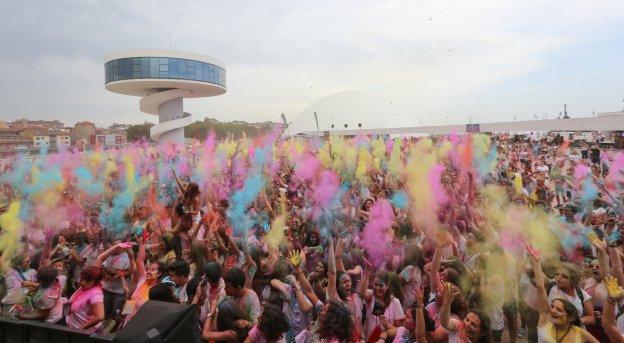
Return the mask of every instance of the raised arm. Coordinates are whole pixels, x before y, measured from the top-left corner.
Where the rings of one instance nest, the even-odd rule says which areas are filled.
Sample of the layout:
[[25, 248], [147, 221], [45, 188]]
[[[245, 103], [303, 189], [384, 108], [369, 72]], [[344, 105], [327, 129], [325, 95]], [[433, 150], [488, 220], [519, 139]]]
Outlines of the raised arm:
[[442, 249], [447, 246], [451, 244], [451, 243], [446, 232], [438, 232], [437, 237], [436, 248], [434, 252], [431, 264], [430, 273], [430, 288], [431, 292], [434, 292], [440, 287], [441, 283], [439, 275], [439, 270], [441, 266], [442, 260]]
[[53, 233], [52, 229], [48, 228], [44, 231], [45, 241], [44, 246], [42, 250], [39, 265], [41, 266], [45, 266], [50, 264], [52, 262], [50, 261], [51, 255], [51, 249]]
[[445, 295], [442, 306], [440, 310], [440, 325], [445, 329], [449, 331], [456, 331], [458, 324], [458, 320], [450, 317], [450, 308], [453, 301], [456, 296], [459, 295], [459, 291], [455, 292], [453, 286], [449, 283], [444, 283]]
[[611, 262], [612, 270], [611, 268], [612, 274], [617, 279], [619, 284], [624, 286], [624, 272], [622, 266], [622, 259], [617, 247], [618, 246], [610, 246], [608, 250]]
[[313, 290], [313, 289], [300, 267], [301, 261], [300, 252], [296, 251], [291, 251], [288, 258], [289, 262], [293, 265], [296, 279], [301, 286], [302, 290], [305, 295], [313, 304], [317, 304], [320, 300]]
[[415, 332], [414, 332], [416, 340], [415, 339], [416, 343], [427, 343], [425, 326], [424, 309], [424, 297], [422, 289], [420, 287], [416, 287], [414, 293], [415, 302], [414, 304], [415, 328]]
[[604, 241], [600, 240], [594, 232], [587, 233], [587, 238], [592, 245], [596, 248], [598, 254], [598, 258], [600, 270], [600, 275], [602, 279], [610, 275], [610, 269], [608, 260], [607, 255], [607, 245]]
[[335, 254], [335, 261], [336, 271], [339, 271], [346, 272], [342, 258], [343, 254], [343, 247], [344, 243], [342, 239], [338, 238], [336, 245]]
[[175, 180], [178, 187], [178, 190], [180, 194], [184, 194], [186, 192], [186, 188], [182, 183], [178, 177], [172, 165], [171, 168]]
[[101, 267], [104, 261], [111, 255], [118, 250], [121, 249], [118, 245], [114, 245], [102, 253], [98, 256], [95, 262], [95, 266], [99, 266]]
[[616, 278], [612, 276], [604, 278], [603, 283], [607, 289], [608, 297], [607, 301], [603, 304], [602, 319], [602, 327], [612, 343], [624, 343], [624, 337], [619, 331], [616, 324], [616, 312], [618, 301], [624, 297], [624, 290], [619, 286]]
[[146, 274], [145, 265], [146, 249], [146, 245], [144, 241], [142, 236], [137, 237], [137, 241], [139, 245], [136, 260], [135, 268], [133, 274], [134, 283], [137, 283], [140, 278]]
[[336, 289], [336, 268], [334, 246], [332, 237], [329, 237], [328, 258], [328, 277], [327, 294], [330, 299], [334, 299], [338, 297]]
[[368, 285], [371, 274], [371, 267], [368, 265], [366, 265], [360, 281], [359, 288], [359, 294], [361, 298], [362, 299], [366, 302], [370, 301], [371, 296], [369, 292], [367, 292], [368, 288]]
[[537, 302], [538, 312], [540, 312], [540, 323], [542, 320], [542, 316], [545, 320], [547, 318], [549, 310], [549, 306], [548, 299], [545, 287], [544, 275], [542, 270], [541, 261], [541, 255], [540, 251], [529, 244], [525, 244], [525, 249], [528, 255], [530, 264], [534, 274], [534, 278], [537, 290]]

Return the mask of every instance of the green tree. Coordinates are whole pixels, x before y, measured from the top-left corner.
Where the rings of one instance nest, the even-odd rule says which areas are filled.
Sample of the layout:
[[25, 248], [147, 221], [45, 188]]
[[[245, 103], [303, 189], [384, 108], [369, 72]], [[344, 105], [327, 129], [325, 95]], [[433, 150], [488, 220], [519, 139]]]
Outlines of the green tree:
[[150, 140], [150, 128], [155, 124], [147, 122], [142, 123], [144, 124], [133, 125], [129, 126], [126, 131], [126, 138], [128, 142], [133, 142], [145, 139], [146, 140]]

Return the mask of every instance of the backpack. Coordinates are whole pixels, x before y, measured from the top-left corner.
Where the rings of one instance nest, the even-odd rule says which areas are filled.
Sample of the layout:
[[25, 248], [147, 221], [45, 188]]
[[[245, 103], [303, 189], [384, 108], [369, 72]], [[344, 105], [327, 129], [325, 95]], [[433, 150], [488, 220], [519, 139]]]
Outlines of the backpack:
[[[584, 297], [582, 289], [580, 287], [576, 286], [575, 289], [577, 294], [580, 299], [582, 304], [584, 303]], [[553, 281], [551, 281], [548, 285], [547, 289], [546, 290], [547, 296], [548, 296], [551, 290], [555, 285], [556, 283]]]

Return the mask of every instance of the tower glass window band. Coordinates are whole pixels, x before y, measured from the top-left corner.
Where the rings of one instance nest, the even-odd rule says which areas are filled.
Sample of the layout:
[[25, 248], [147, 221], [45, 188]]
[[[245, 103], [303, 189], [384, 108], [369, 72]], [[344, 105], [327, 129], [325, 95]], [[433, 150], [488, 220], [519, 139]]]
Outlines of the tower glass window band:
[[218, 66], [208, 63], [191, 60], [175, 58], [151, 57], [135, 57], [131, 58], [124, 58], [110, 61], [105, 64], [105, 83], [129, 79], [150, 78], [191, 80], [211, 83], [225, 87], [225, 78], [226, 74], [224, 69]]

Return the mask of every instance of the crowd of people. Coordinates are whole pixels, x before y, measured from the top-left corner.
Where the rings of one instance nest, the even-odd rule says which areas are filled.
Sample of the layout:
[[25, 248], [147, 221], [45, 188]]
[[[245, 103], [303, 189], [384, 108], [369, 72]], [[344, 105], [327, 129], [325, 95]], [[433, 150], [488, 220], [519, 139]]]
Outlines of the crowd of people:
[[587, 145], [576, 147], [567, 142], [502, 135], [452, 135], [418, 138], [393, 138], [372, 136], [280, 139], [277, 133], [258, 138], [217, 141], [212, 134], [203, 143], [185, 147], [133, 144], [119, 150], [65, 151], [36, 160], [20, 155], [5, 166], [0, 175], [0, 265], [2, 269], [2, 315], [63, 325], [90, 333], [114, 333], [128, 324], [148, 300], [192, 305], [197, 314], [197, 329], [205, 342], [513, 342], [523, 339], [533, 342], [624, 342], [624, 271], [622, 266], [624, 217], [624, 153]]

